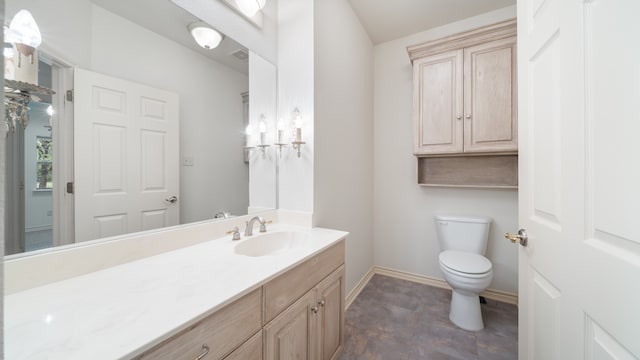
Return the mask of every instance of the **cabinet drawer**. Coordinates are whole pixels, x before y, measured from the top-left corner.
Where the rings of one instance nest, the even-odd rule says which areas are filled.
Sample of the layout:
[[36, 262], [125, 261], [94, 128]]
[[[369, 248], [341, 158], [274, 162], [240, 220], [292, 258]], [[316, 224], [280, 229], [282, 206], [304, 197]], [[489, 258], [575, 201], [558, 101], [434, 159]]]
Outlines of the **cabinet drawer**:
[[228, 356], [223, 359], [226, 360], [262, 360], [263, 356], [262, 346], [263, 342], [262, 331], [260, 331], [242, 345]]
[[167, 340], [142, 355], [139, 359], [169, 360], [184, 359], [193, 359], [202, 353], [204, 343], [211, 349], [204, 359], [209, 360], [221, 359], [225, 355], [229, 353], [261, 328], [262, 315], [261, 310], [262, 293], [261, 289], [257, 289], [223, 308], [174, 337]]
[[270, 321], [281, 312], [344, 263], [345, 245], [343, 239], [340, 242], [289, 271], [264, 285], [265, 307], [265, 323]]

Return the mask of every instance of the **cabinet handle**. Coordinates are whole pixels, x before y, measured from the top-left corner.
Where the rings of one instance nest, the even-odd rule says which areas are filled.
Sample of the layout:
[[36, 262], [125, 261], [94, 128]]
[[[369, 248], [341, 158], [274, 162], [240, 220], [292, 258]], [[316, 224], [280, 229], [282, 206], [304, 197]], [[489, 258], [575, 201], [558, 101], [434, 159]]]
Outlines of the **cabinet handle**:
[[462, 115], [457, 115], [456, 119], [457, 118], [459, 120], [463, 119], [462, 118]]
[[318, 313], [319, 309], [317, 306], [313, 306], [312, 308], [311, 306], [311, 310], [314, 314], [317, 313]]
[[319, 306], [324, 307], [325, 305], [325, 301], [324, 299], [318, 302], [318, 304]]
[[195, 360], [200, 360], [202, 359], [209, 353], [210, 349], [206, 344], [203, 344], [202, 347], [203, 350], [201, 354], [196, 357]]
[[471, 119], [471, 114], [467, 114], [466, 117], [466, 119]]

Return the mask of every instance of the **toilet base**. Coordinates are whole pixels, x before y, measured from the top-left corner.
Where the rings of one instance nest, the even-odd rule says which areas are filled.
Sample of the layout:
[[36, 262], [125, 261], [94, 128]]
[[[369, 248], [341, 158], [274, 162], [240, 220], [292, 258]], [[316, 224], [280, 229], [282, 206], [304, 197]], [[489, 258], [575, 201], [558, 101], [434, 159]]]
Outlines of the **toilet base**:
[[481, 312], [479, 298], [479, 294], [474, 294], [468, 295], [455, 290], [453, 290], [449, 318], [455, 325], [465, 330], [472, 331], [477, 331], [484, 328]]

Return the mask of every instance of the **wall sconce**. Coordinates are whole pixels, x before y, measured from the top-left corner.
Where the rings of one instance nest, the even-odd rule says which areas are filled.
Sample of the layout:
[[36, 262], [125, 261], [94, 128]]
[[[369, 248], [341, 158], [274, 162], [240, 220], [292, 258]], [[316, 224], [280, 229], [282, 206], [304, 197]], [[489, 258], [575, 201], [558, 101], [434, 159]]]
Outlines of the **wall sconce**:
[[[6, 33], [6, 37], [5, 41], [16, 45], [19, 54], [29, 57], [32, 64], [34, 63], [33, 55], [36, 49], [42, 42], [41, 34], [38, 26], [30, 12], [23, 9], [18, 12], [13, 18]], [[19, 55], [19, 64], [21, 61], [21, 56]]]
[[7, 47], [2, 49], [5, 56], [4, 70], [5, 76], [4, 104], [5, 108], [5, 124], [9, 131], [14, 132], [18, 122], [25, 128], [29, 122], [28, 109], [32, 96], [56, 93], [50, 89], [37, 85], [38, 63], [38, 55], [36, 48], [43, 42], [38, 26], [30, 12], [26, 10], [20, 10], [12, 19], [9, 27], [5, 29], [5, 39]]
[[295, 129], [295, 139], [292, 143], [293, 148], [297, 151], [298, 158], [302, 157], [301, 156], [301, 146], [307, 142], [302, 141], [301, 131], [302, 125], [302, 119], [299, 111], [296, 107], [292, 113], [292, 119], [294, 123]]
[[30, 12], [26, 10], [20, 10], [12, 19], [8, 28], [5, 28], [5, 36], [6, 48], [2, 50], [5, 56], [4, 69], [6, 79], [15, 80], [37, 85], [38, 83], [38, 55], [36, 48], [41, 44], [42, 40], [41, 34], [38, 26]]
[[264, 114], [261, 114], [258, 127], [259, 128], [260, 138], [260, 142], [261, 143], [256, 146], [261, 149], [263, 160], [266, 156], [265, 151], [266, 148], [270, 146], [271, 145], [266, 144], [266, 141], [267, 127]]
[[282, 147], [287, 145], [288, 144], [283, 141], [285, 141], [284, 136], [285, 123], [283, 119], [280, 119], [277, 124], [277, 142], [273, 145], [278, 146], [279, 157], [280, 156], [281, 158], [282, 151]]
[[200, 22], [195, 22], [188, 25], [188, 29], [190, 33], [196, 42], [202, 47], [209, 50], [217, 47], [224, 38], [224, 35], [212, 28], [207, 24], [203, 22], [199, 21]]
[[256, 149], [255, 148], [255, 146], [252, 146], [252, 138], [254, 131], [253, 126], [250, 124], [246, 127], [245, 131], [245, 135], [246, 143], [244, 148], [248, 150]]

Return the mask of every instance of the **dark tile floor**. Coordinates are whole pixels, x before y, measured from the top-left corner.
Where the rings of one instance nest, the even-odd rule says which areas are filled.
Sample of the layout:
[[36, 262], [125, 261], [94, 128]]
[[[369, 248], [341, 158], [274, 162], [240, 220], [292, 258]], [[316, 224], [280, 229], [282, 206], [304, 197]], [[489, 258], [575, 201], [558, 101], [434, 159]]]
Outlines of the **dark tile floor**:
[[421, 284], [376, 274], [372, 278], [348, 309], [346, 313], [345, 336], [345, 348], [339, 360], [365, 359], [398, 360], [429, 359], [439, 360], [444, 359], [487, 360], [517, 359], [517, 306], [490, 300], [481, 306], [485, 325], [485, 329], [475, 332], [466, 331], [456, 327], [448, 318], [451, 291]]

